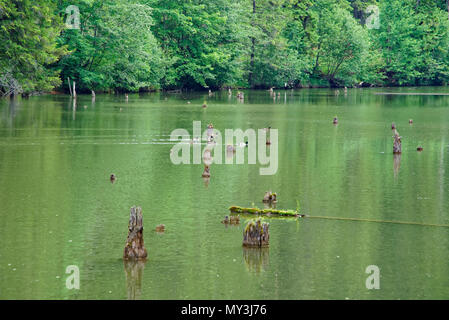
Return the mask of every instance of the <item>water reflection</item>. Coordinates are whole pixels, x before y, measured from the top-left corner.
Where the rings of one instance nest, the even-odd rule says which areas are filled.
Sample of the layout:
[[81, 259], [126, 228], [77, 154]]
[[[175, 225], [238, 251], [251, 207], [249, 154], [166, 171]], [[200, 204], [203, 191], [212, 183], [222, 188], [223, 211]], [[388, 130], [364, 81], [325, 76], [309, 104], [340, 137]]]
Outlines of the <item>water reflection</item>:
[[401, 154], [394, 154], [393, 157], [394, 173], [394, 177], [397, 178], [399, 173], [400, 167], [401, 158]]
[[20, 103], [18, 98], [16, 97], [11, 97], [9, 101], [9, 115], [7, 118], [9, 127], [12, 127], [13, 125], [13, 119], [15, 118], [18, 111], [20, 107]]
[[202, 180], [203, 178], [204, 185], [207, 189], [208, 188], [210, 181], [210, 177], [203, 177]]
[[243, 247], [243, 256], [246, 267], [249, 272], [259, 273], [264, 271], [268, 269], [269, 261], [269, 248], [253, 248]]
[[73, 99], [72, 115], [73, 120], [76, 120], [76, 107], [77, 109], [76, 102], [76, 98]]
[[264, 209], [276, 209], [276, 202], [272, 203], [274, 202], [263, 202], [264, 206]]
[[138, 261], [128, 260], [124, 260], [124, 267], [126, 278], [127, 294], [128, 300], [139, 300], [141, 296], [142, 290], [142, 285], [143, 273], [146, 261], [136, 260]]

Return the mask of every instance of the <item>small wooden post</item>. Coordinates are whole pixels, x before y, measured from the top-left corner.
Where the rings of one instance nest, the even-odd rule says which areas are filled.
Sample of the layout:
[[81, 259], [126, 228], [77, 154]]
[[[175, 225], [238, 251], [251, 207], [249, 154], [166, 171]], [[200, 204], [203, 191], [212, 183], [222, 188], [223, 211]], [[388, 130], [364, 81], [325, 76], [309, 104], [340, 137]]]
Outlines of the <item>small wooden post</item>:
[[269, 223], [262, 222], [260, 218], [258, 219], [249, 221], [244, 230], [243, 237], [243, 247], [265, 247], [269, 246]]
[[133, 260], [146, 259], [147, 255], [147, 251], [144, 246], [143, 231], [143, 220], [142, 211], [141, 207], [137, 207], [133, 206], [131, 209], [130, 214], [128, 229], [128, 234], [123, 257], [126, 260]]

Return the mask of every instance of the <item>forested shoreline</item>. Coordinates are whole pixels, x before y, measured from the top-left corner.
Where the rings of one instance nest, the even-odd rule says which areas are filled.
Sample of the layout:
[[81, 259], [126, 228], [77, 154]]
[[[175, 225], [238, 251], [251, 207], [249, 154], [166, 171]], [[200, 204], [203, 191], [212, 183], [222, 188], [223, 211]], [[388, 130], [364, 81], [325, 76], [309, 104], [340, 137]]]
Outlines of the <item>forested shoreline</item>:
[[[76, 82], [78, 92], [132, 92], [158, 90], [189, 89], [199, 90], [231, 87], [248, 88], [271, 88], [437, 85], [446, 85], [449, 81], [449, 0], [189, 0], [0, 0], [0, 95], [32, 94], [54, 90], [68, 92], [68, 78]], [[79, 26], [70, 29], [67, 23], [73, 23], [73, 6], [79, 11]]]

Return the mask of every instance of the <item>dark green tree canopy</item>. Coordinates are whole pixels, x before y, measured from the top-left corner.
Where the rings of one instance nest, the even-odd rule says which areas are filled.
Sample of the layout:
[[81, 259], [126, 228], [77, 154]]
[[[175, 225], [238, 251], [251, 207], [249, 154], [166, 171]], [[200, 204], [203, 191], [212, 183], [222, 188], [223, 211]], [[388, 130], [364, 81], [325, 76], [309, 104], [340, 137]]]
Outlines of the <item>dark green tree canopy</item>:
[[[104, 91], [125, 92], [161, 89], [214, 89], [226, 87], [248, 87], [252, 88], [322, 86], [397, 85], [443, 85], [449, 82], [449, 1], [419, 0], [145, 0], [37, 0], [0, 0], [0, 94], [42, 92], [57, 87], [67, 90], [67, 79], [75, 80], [79, 91]], [[76, 6], [80, 13], [79, 28], [69, 28], [63, 23], [72, 15], [66, 11], [69, 6]]]

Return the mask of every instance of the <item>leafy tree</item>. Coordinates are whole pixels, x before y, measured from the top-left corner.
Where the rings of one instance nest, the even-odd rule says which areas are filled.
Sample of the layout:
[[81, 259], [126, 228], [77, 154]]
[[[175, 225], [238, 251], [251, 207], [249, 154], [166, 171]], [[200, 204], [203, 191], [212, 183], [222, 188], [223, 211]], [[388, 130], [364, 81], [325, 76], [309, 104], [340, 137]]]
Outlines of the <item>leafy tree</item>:
[[238, 0], [229, 6], [225, 0], [206, 1], [196, 0], [156, 0], [148, 2], [154, 7], [154, 22], [153, 31], [165, 54], [171, 58], [173, 62], [172, 66], [163, 79], [163, 87], [197, 88], [218, 87], [226, 84], [230, 85], [238, 83], [242, 61], [238, 59], [245, 46], [244, 28], [246, 19]]
[[49, 91], [60, 83], [57, 70], [50, 69], [49, 65], [55, 62], [65, 51], [65, 47], [58, 47], [55, 40], [62, 28], [62, 20], [54, 14], [55, 8], [54, 1], [46, 0], [0, 0], [0, 94], [28, 94], [41, 91]]
[[331, 86], [354, 83], [362, 76], [363, 64], [368, 54], [369, 44], [369, 39], [367, 30], [358, 23], [350, 13], [348, 1], [320, 0], [314, 8], [317, 15], [317, 46], [313, 71], [314, 75], [326, 79]]
[[65, 8], [70, 4], [78, 5], [81, 13], [81, 20], [80, 29], [68, 29], [64, 31], [59, 40], [61, 44], [67, 45], [71, 53], [62, 58], [58, 66], [62, 68], [62, 79], [73, 78], [81, 90], [103, 90], [112, 89], [116, 91], [137, 91], [142, 88], [158, 88], [160, 80], [164, 75], [167, 63], [163, 56], [158, 44], [151, 31], [152, 21], [152, 10], [148, 5], [136, 2], [118, 0], [114, 1], [94, 1], [83, 0], [79, 1], [63, 1], [60, 5], [60, 14], [65, 13]]
[[446, 82], [448, 78], [448, 38], [449, 24], [446, 13], [438, 7], [435, 2], [428, 0], [415, 1], [411, 0], [402, 1], [396, 0], [387, 1], [383, 0], [380, 7], [380, 29], [374, 32], [374, 38], [381, 50], [385, 65], [382, 71], [387, 78], [387, 83], [394, 85], [426, 84]]

